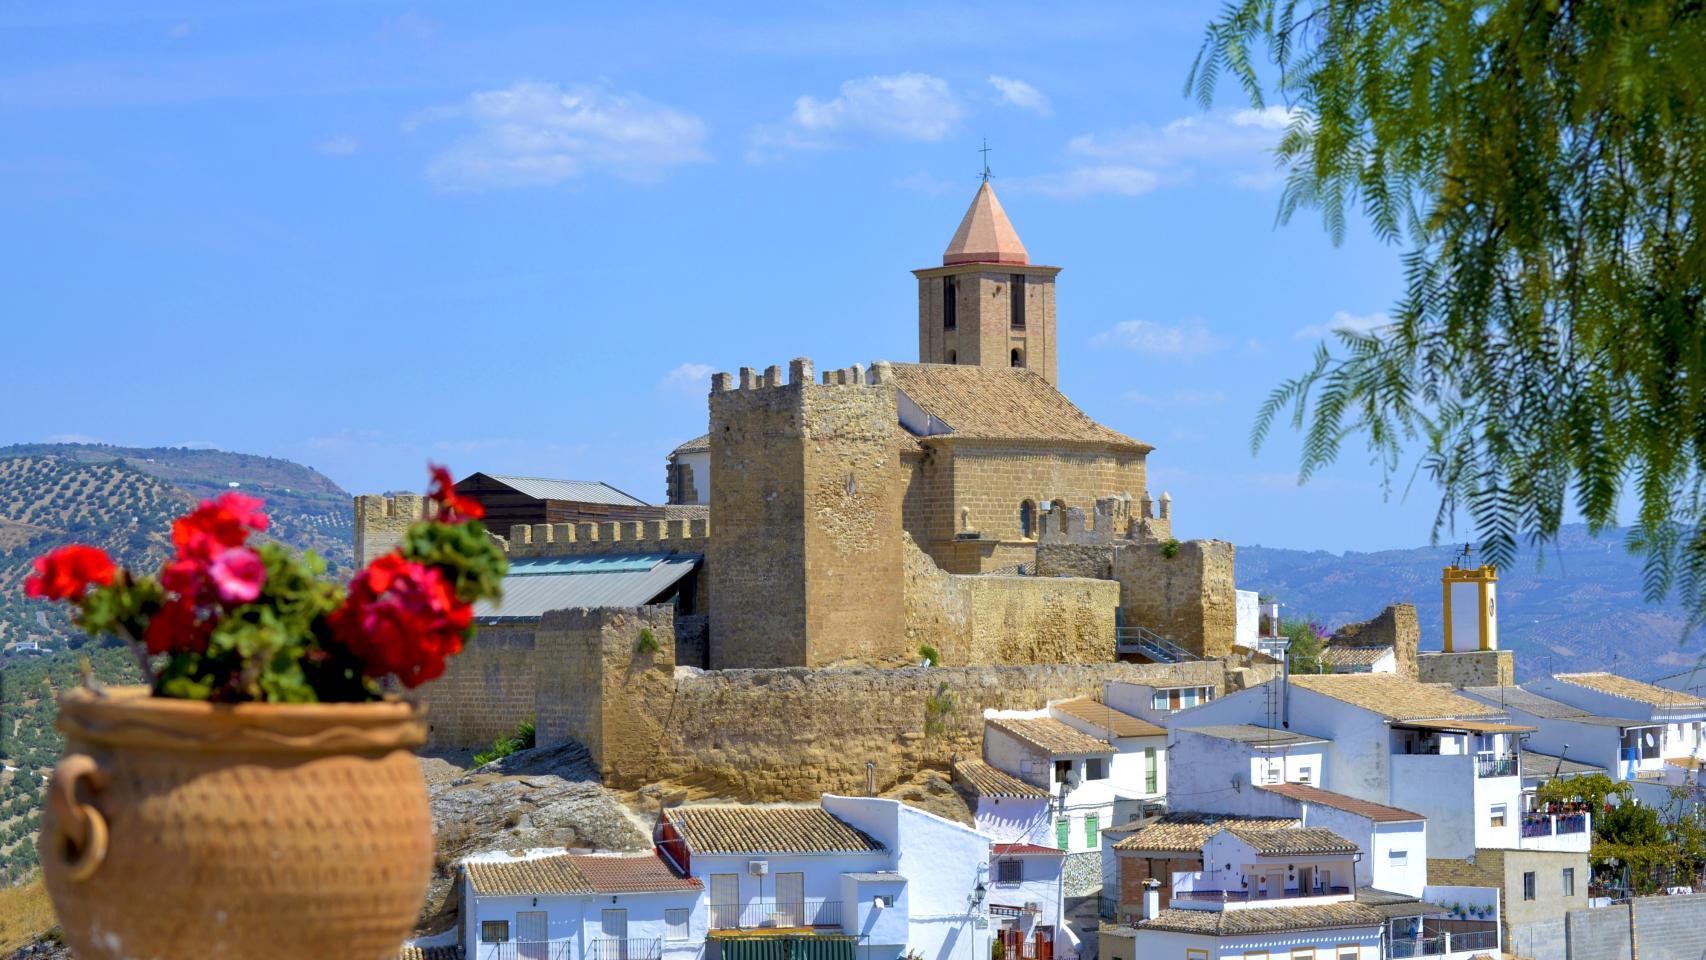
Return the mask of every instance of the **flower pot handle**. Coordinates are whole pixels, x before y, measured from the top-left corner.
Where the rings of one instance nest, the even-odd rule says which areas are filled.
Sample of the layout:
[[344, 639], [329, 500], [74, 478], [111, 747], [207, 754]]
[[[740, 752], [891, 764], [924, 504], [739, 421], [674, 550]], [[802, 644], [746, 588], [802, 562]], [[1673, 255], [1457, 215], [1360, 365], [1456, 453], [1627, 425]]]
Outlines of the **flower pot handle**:
[[68, 879], [74, 882], [87, 880], [103, 862], [108, 849], [108, 827], [104, 817], [93, 805], [77, 800], [77, 785], [84, 781], [90, 791], [99, 791], [108, 784], [108, 775], [90, 755], [70, 754], [63, 757], [54, 773], [48, 793], [48, 804], [54, 817], [56, 834], [49, 850], [42, 851], [43, 855], [58, 857]]

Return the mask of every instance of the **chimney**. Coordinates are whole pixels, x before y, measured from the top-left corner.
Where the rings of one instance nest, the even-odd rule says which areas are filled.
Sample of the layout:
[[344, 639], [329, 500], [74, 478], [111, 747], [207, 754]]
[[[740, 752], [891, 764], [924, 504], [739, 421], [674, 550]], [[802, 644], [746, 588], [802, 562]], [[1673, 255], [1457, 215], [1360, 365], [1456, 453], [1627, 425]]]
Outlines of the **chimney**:
[[1153, 919], [1160, 913], [1160, 900], [1159, 891], [1160, 883], [1157, 879], [1151, 878], [1144, 881], [1143, 920]]

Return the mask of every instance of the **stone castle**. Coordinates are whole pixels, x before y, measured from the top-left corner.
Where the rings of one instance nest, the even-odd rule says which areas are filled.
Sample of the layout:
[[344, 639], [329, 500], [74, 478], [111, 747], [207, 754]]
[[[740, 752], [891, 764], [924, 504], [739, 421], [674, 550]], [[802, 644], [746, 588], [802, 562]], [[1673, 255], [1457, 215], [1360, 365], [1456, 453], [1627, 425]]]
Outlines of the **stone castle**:
[[[919, 362], [879, 361], [818, 372], [808, 359], [711, 377], [707, 432], [671, 453], [662, 519], [518, 524], [497, 532], [517, 569], [503, 607], [481, 611], [482, 631], [443, 680], [425, 689], [440, 742], [483, 743], [532, 713], [546, 729], [587, 742], [598, 756], [612, 742], [611, 727], [650, 730], [646, 743], [676, 742], [672, 756], [706, 758], [681, 741], [754, 742], [753, 723], [776, 723], [767, 709], [747, 717], [777, 670], [811, 694], [790, 702], [836, 723], [838, 702], [869, 704], [872, 740], [903, 742], [922, 725], [921, 698], [953, 699], [959, 710], [1042, 705], [1046, 699], [1098, 693], [1113, 675], [1210, 674], [1224, 688], [1272, 665], [1234, 648], [1233, 549], [1225, 541], [1174, 541], [1171, 497], [1150, 495], [1146, 472], [1150, 446], [1094, 421], [1058, 390], [1055, 284], [1060, 267], [1034, 265], [988, 182], [982, 184], [938, 265], [917, 270]], [[530, 569], [590, 558], [671, 558], [677, 572], [662, 591], [575, 603], [588, 608], [565, 620], [550, 608], [521, 609], [543, 581], [520, 579]], [[357, 563], [389, 548], [422, 508], [418, 497], [358, 497], [356, 507]], [[603, 752], [606, 769], [630, 781], [681, 773], [686, 762], [646, 760], [652, 747], [634, 742], [621, 756]], [[649, 637], [667, 635], [669, 649], [614, 670], [609, 660], [636, 657], [632, 642], [612, 642], [610, 623], [644, 623]], [[601, 715], [564, 718], [551, 699], [572, 693]], [[700, 709], [685, 716], [665, 707], [681, 700], [684, 682]], [[914, 678], [926, 644], [944, 666]], [[1168, 654], [1130, 638], [1164, 639]], [[813, 778], [808, 790], [851, 786]], [[567, 623], [585, 636], [564, 640]]]

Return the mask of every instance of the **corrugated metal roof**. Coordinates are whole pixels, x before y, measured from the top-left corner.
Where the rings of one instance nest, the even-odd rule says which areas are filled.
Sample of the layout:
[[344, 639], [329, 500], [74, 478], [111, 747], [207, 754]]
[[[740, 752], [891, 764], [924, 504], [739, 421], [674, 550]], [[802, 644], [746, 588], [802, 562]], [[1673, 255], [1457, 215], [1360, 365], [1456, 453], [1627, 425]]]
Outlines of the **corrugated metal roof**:
[[480, 600], [475, 606], [476, 619], [536, 619], [550, 611], [562, 609], [639, 606], [663, 593], [694, 569], [702, 558], [697, 554], [678, 554], [661, 559], [642, 569], [620, 570], [615, 572], [539, 573], [506, 576], [502, 584], [503, 598], [498, 604]]
[[598, 481], [583, 481], [491, 474], [487, 473], [487, 477], [512, 488], [525, 496], [538, 499], [561, 500], [596, 504], [642, 506], [651, 505], [606, 483]]
[[596, 555], [573, 557], [552, 557], [518, 558], [510, 561], [508, 574], [513, 577], [549, 574], [594, 574], [647, 571], [673, 554], [659, 553]]

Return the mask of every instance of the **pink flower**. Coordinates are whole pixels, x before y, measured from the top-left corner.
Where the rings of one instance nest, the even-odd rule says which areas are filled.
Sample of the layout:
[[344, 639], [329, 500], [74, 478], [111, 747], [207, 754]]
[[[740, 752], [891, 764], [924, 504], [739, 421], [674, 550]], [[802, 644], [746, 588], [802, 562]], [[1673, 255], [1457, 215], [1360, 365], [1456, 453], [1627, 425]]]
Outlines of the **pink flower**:
[[263, 562], [257, 553], [246, 548], [237, 547], [224, 550], [216, 556], [208, 569], [208, 574], [215, 586], [221, 601], [227, 604], [236, 604], [252, 602], [259, 596], [265, 577]]

